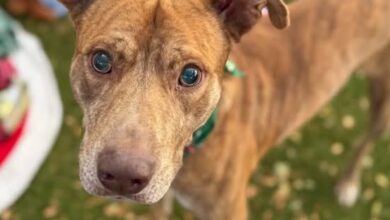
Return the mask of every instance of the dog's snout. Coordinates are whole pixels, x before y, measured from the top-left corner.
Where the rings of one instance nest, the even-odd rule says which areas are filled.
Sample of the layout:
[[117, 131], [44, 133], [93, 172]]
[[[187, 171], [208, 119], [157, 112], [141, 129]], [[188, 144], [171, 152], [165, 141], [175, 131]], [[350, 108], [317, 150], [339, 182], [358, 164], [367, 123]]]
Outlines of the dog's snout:
[[143, 156], [131, 155], [124, 153], [117, 152], [117, 151], [110, 150], [108, 151], [104, 151], [99, 154], [98, 161], [98, 167], [97, 169], [98, 177], [103, 186], [109, 190], [120, 195], [131, 195], [136, 194], [142, 191], [148, 184], [153, 175], [154, 171], [154, 163], [153, 159]]

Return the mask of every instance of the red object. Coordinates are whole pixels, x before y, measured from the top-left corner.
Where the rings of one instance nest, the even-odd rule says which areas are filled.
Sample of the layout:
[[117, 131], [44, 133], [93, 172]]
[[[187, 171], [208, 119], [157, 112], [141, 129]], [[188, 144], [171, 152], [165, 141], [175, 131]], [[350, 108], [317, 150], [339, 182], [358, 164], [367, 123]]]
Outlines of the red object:
[[11, 136], [4, 140], [0, 140], [0, 168], [5, 161], [16, 145], [18, 141], [21, 137], [23, 133], [23, 131], [25, 127], [27, 115], [25, 115], [19, 126], [16, 130]]
[[0, 90], [2, 90], [6, 88], [10, 85], [12, 76], [15, 75], [15, 70], [11, 63], [10, 63], [8, 59], [2, 59], [4, 60], [0, 60]]

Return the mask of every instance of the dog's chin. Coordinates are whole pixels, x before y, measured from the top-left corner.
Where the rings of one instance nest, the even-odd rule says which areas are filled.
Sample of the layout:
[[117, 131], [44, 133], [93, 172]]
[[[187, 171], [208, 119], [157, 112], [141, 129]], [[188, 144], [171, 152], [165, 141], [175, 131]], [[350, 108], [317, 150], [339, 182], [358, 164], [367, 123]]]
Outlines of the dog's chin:
[[168, 191], [170, 187], [170, 184], [162, 185], [158, 187], [154, 187], [152, 186], [148, 187], [140, 193], [132, 195], [118, 195], [107, 190], [99, 186], [97, 187], [92, 187], [91, 188], [89, 184], [82, 184], [85, 191], [91, 195], [96, 196], [119, 200], [127, 200], [131, 202], [134, 202], [144, 204], [152, 204], [157, 202], [161, 200]]

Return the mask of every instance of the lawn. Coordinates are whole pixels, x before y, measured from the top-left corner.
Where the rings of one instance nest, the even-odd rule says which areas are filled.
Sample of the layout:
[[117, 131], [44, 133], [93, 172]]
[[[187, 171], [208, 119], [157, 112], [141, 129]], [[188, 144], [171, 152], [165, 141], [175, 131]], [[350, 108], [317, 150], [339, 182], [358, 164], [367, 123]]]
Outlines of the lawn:
[[[390, 193], [389, 189], [390, 163], [387, 158], [390, 149], [389, 140], [384, 138], [378, 141], [372, 155], [366, 159], [362, 187], [362, 195], [354, 208], [341, 208], [336, 202], [333, 191], [334, 184], [344, 161], [349, 156], [352, 144], [365, 129], [368, 117], [367, 85], [363, 76], [355, 76], [335, 100], [324, 108], [319, 115], [283, 144], [272, 149], [263, 160], [254, 176], [249, 191], [251, 219], [267, 219], [286, 220], [295, 219], [304, 220], [308, 219], [351, 220], [390, 219]], [[80, 111], [72, 96], [68, 76], [69, 67], [74, 45], [74, 32], [67, 19], [48, 24], [26, 19], [21, 19], [25, 28], [39, 36], [54, 67], [60, 88], [65, 110], [64, 124], [61, 133], [55, 146], [31, 187], [21, 199], [7, 211], [0, 215], [0, 219], [31, 220], [50, 219], [67, 220], [142, 219], [147, 211], [147, 207], [115, 202], [87, 195], [79, 184], [77, 154], [82, 133]], [[176, 205], [174, 219], [193, 219], [192, 215]]]

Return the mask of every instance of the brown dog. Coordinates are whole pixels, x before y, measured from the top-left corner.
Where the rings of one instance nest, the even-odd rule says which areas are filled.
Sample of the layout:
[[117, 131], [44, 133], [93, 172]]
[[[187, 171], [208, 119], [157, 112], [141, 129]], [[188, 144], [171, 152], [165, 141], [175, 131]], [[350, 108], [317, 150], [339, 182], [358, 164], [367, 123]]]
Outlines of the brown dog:
[[[71, 77], [74, 93], [84, 112], [85, 134], [80, 153], [80, 173], [83, 185], [90, 194], [129, 199], [144, 203], [153, 203], [161, 199], [173, 182], [173, 191], [180, 202], [202, 219], [247, 219], [246, 200], [247, 183], [259, 160], [270, 147], [283, 140], [317, 112], [345, 83], [352, 72], [366, 62], [366, 70], [372, 83], [373, 122], [367, 136], [361, 144], [356, 158], [338, 186], [340, 200], [345, 203], [351, 203], [358, 185], [359, 159], [367, 150], [369, 142], [386, 128], [389, 122], [390, 100], [390, 52], [390, 0], [372, 0], [369, 4], [363, 0], [346, 1], [332, 0], [300, 0], [290, 6], [291, 27], [283, 31], [278, 31], [267, 22], [256, 25], [262, 8], [267, 7], [273, 25], [279, 28], [285, 28], [289, 24], [287, 7], [279, 0], [126, 0], [62, 0], [70, 10], [76, 28], [77, 46], [71, 70]], [[211, 114], [218, 106], [218, 117], [214, 131], [204, 144], [202, 149], [183, 162], [183, 150], [191, 141], [193, 132], [206, 122]], [[229, 56], [247, 75], [243, 78], [236, 78], [224, 73], [224, 65]], [[251, 28], [251, 32], [242, 37]]]

